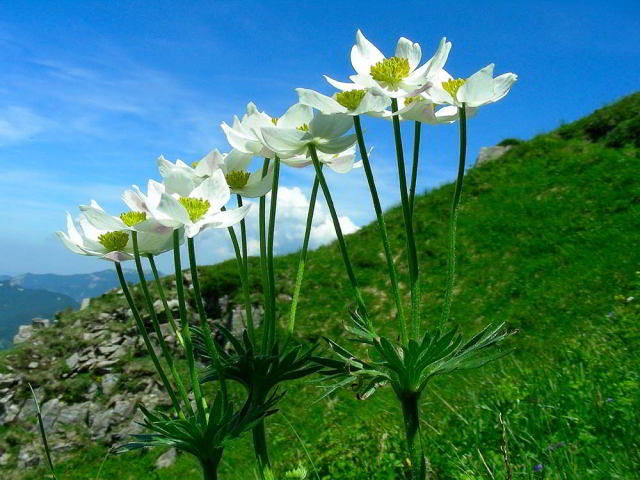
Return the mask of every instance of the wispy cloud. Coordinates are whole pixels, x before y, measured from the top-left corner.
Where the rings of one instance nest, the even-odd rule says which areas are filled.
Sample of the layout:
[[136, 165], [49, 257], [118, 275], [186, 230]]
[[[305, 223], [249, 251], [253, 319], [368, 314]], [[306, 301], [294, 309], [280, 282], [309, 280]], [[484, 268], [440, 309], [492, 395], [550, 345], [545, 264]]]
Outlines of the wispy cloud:
[[0, 109], [0, 146], [16, 143], [32, 139], [44, 130], [53, 126], [53, 122], [34, 112], [28, 108], [17, 106], [11, 106]]

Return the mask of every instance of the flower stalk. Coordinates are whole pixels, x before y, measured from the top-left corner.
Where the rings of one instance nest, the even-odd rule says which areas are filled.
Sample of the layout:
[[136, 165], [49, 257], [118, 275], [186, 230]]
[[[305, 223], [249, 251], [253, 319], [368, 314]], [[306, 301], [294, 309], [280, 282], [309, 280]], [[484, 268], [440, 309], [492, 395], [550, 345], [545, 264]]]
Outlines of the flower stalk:
[[402, 342], [405, 347], [408, 343], [408, 337], [403, 306], [398, 287], [397, 275], [383, 214], [365, 144], [359, 116], [354, 116], [353, 119], [361, 157], [369, 186], [375, 211], [387, 263], [388, 270], [397, 311], [397, 320], [400, 328]]
[[[407, 250], [410, 280], [412, 312], [412, 330], [411, 335], [412, 339], [417, 340], [420, 334], [421, 294], [419, 271], [416, 247], [406, 182], [406, 177], [404, 163], [404, 158], [399, 119], [397, 115], [393, 115], [393, 129], [396, 147], [396, 153], [402, 205], [407, 246]], [[398, 109], [397, 99], [392, 98], [392, 112], [395, 113]]]
[[402, 407], [405, 431], [410, 458], [412, 475], [411, 478], [415, 480], [426, 480], [426, 463], [423, 449], [420, 426], [419, 411], [419, 400], [420, 394], [415, 392], [407, 392], [404, 396], [400, 397]]
[[[263, 341], [262, 350], [265, 354], [268, 350], [267, 344], [268, 340], [268, 325], [271, 315], [271, 291], [270, 280], [267, 267], [267, 253], [266, 230], [266, 197], [261, 195], [259, 203], [259, 225], [260, 247], [260, 259], [262, 274], [265, 314], [263, 324]], [[266, 176], [270, 162], [270, 158], [264, 158], [262, 175]]]
[[412, 170], [410, 186], [409, 197], [409, 203], [411, 215], [413, 219], [413, 212], [415, 200], [418, 167], [419, 157], [420, 143], [421, 127], [421, 122], [415, 120], [414, 131], [414, 144], [413, 149]]
[[[254, 327], [248, 281], [248, 261], [247, 244], [246, 225], [244, 217], [240, 223], [241, 233], [242, 255], [242, 259], [241, 282], [243, 290], [243, 294], [245, 299], [245, 313], [247, 321], [248, 333], [253, 342], [255, 339]], [[243, 204], [241, 195], [237, 194], [237, 201], [238, 207], [242, 207]], [[233, 226], [229, 228], [233, 231]]]
[[267, 266], [270, 288], [270, 315], [269, 322], [266, 326], [268, 329], [268, 335], [265, 352], [269, 352], [275, 343], [276, 333], [276, 305], [275, 274], [273, 253], [275, 226], [280, 163], [278, 156], [276, 154], [274, 162], [273, 182], [272, 187], [268, 230], [267, 251]]
[[[152, 322], [153, 327], [159, 342], [163, 356], [168, 366], [185, 407], [185, 411], [192, 413], [191, 408], [184, 385], [173, 361], [173, 358], [165, 341], [159, 323], [147, 285], [141, 261], [136, 231], [132, 231], [131, 233], [136, 267], [140, 282], [140, 287], [143, 293]], [[167, 316], [171, 315], [170, 310], [167, 310]], [[182, 412], [178, 408], [176, 412]]]
[[170, 397], [174, 408], [176, 412], [181, 412], [180, 405], [176, 397], [172, 387], [164, 371], [154, 350], [147, 332], [138, 310], [134, 302], [124, 277], [120, 262], [115, 262], [115, 267], [122, 289], [130, 308], [131, 308], [134, 319], [139, 330], [152, 361], [161, 378], [162, 382]]
[[449, 318], [452, 299], [452, 294], [455, 277], [455, 258], [456, 236], [458, 209], [462, 190], [465, 167], [467, 136], [465, 104], [458, 109], [460, 120], [460, 154], [458, 170], [455, 188], [451, 208], [449, 227], [448, 250], [448, 262], [447, 281], [443, 308], [438, 328], [441, 330]]
[[177, 339], [179, 343], [184, 350], [184, 341], [180, 332], [176, 324], [167, 301], [158, 272], [155, 263], [155, 261], [152, 254], [148, 254], [147, 257], [152, 270], [155, 282], [157, 292], [161, 299], [168, 320]]
[[368, 316], [365, 304], [361, 294], [353, 268], [349, 258], [346, 244], [332, 198], [318, 159], [317, 153], [314, 145], [310, 144], [308, 148], [311, 156], [314, 167], [325, 197], [332, 219], [337, 237], [340, 250], [346, 270], [354, 292], [359, 313], [366, 319], [367, 325], [372, 331], [373, 327]]
[[176, 282], [176, 288], [178, 297], [183, 340], [185, 344], [185, 354], [193, 392], [199, 417], [204, 420], [206, 418], [205, 411], [205, 404], [200, 385], [200, 380], [196, 369], [195, 360], [189, 325], [189, 321], [185, 301], [184, 289], [180, 255], [180, 234], [178, 230], [174, 230], [173, 234], [174, 254], [174, 262]]
[[308, 248], [314, 212], [319, 184], [319, 177], [316, 175], [313, 183], [308, 211], [304, 238], [297, 271], [296, 280], [288, 325], [288, 339], [292, 336], [295, 324], [295, 319], [298, 301], [301, 289]]

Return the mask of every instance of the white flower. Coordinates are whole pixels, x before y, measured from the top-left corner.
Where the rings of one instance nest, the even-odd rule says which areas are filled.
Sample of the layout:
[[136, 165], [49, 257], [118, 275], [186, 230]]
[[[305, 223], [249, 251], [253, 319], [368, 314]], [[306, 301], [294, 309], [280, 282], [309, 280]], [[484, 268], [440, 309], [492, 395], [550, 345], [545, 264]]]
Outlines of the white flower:
[[[163, 185], [150, 181], [149, 195], [145, 196], [134, 186], [137, 191], [126, 191], [123, 200], [129, 205], [149, 212], [154, 221], [163, 228], [168, 227], [172, 229], [184, 227], [187, 237], [192, 238], [205, 228], [225, 228], [237, 223], [247, 215], [250, 204], [238, 208], [222, 211], [222, 207], [229, 201], [231, 194], [222, 170], [218, 169], [184, 197], [176, 193], [170, 194], [165, 191]], [[144, 231], [155, 231], [158, 227], [152, 223], [140, 224], [135, 226], [135, 230]]]
[[[71, 216], [67, 212], [67, 234], [61, 231], [55, 232], [66, 247], [73, 252], [78, 254], [98, 257], [115, 262], [120, 262], [133, 259], [133, 245], [128, 227], [122, 230], [117, 229], [96, 227], [93, 222], [89, 220], [86, 211], [99, 211], [104, 212], [96, 202], [92, 201], [90, 207], [84, 206], [85, 211], [80, 215], [79, 220], [80, 229], [77, 229]], [[152, 233], [138, 233], [138, 241], [139, 251], [141, 255], [151, 254], [156, 255], [172, 249], [173, 245], [171, 231], [160, 234]]]
[[186, 196], [218, 169], [222, 170], [232, 193], [254, 198], [265, 195], [271, 189], [273, 173], [273, 167], [269, 168], [266, 176], [262, 178], [262, 170], [250, 174], [247, 170], [252, 158], [252, 154], [241, 152], [235, 149], [227, 154], [221, 154], [217, 149], [212, 151], [200, 161], [194, 163], [190, 166], [179, 160], [174, 164], [167, 160], [161, 155], [157, 160], [157, 165], [164, 180], [164, 191], [169, 194], [176, 193], [181, 196]]
[[190, 166], [178, 159], [175, 164], [169, 161], [162, 155], [157, 159], [156, 163], [161, 175], [164, 179], [165, 191], [170, 194], [177, 193], [180, 195], [187, 195], [222, 165], [225, 157], [215, 148], [199, 161], [195, 162]]
[[309, 123], [298, 127], [286, 128], [263, 127], [258, 134], [267, 148], [279, 155], [281, 159], [287, 159], [299, 155], [306, 155], [309, 145], [313, 144], [318, 151], [328, 154], [340, 154], [356, 143], [356, 135], [343, 135], [352, 127], [353, 123], [351, 116], [340, 114], [326, 115], [318, 112]]
[[220, 167], [224, 175], [231, 192], [238, 195], [249, 198], [255, 198], [263, 196], [271, 190], [272, 186], [274, 170], [273, 171], [274, 162], [269, 165], [266, 175], [263, 177], [261, 168], [251, 173], [248, 172], [248, 168], [253, 156], [239, 151], [235, 149], [224, 156], [224, 160]]
[[229, 127], [224, 121], [221, 125], [229, 143], [233, 148], [241, 152], [267, 158], [271, 158], [276, 154], [265, 145], [260, 136], [260, 130], [265, 127], [286, 128], [296, 128], [310, 122], [313, 116], [311, 107], [298, 103], [289, 108], [285, 114], [279, 118], [271, 117], [264, 112], [260, 112], [252, 102], [247, 105], [247, 112], [241, 121], [234, 115], [232, 127]]
[[469, 107], [477, 107], [498, 101], [506, 95], [518, 76], [512, 73], [506, 73], [494, 78], [493, 74], [494, 64], [492, 63], [477, 72], [467, 79], [454, 79], [449, 75], [441, 77], [426, 88], [425, 93], [435, 103], [452, 105], [460, 108], [463, 104]]
[[[354, 162], [356, 155], [356, 147], [354, 145], [343, 152], [336, 154], [327, 154], [317, 151], [318, 159], [321, 163], [328, 165], [331, 169], [337, 173], [347, 173], [353, 169], [362, 167], [362, 161]], [[297, 168], [306, 167], [312, 163], [311, 157], [307, 155], [297, 155], [297, 156], [281, 159], [282, 163]]]
[[374, 91], [368, 91], [360, 89], [347, 90], [333, 95], [333, 97], [328, 97], [310, 89], [298, 88], [296, 90], [299, 96], [300, 103], [311, 106], [325, 114], [333, 114], [340, 113], [354, 116], [364, 114], [383, 112], [385, 108], [391, 105], [391, 101], [389, 97], [375, 93]]
[[357, 74], [350, 76], [352, 84], [339, 82], [325, 76], [328, 82], [340, 90], [371, 89], [392, 98], [402, 97], [428, 83], [443, 67], [448, 57], [451, 47], [451, 43], [446, 41], [446, 37], [442, 38], [439, 47], [433, 57], [419, 68], [422, 53], [420, 46], [403, 37], [398, 40], [394, 57], [387, 58], [358, 30], [356, 36], [356, 42], [351, 51], [351, 62]]

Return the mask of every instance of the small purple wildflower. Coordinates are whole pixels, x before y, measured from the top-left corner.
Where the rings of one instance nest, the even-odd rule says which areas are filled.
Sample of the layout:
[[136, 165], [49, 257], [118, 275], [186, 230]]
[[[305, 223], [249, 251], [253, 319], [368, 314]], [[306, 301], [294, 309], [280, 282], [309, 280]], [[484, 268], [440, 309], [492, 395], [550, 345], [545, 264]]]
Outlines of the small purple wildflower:
[[533, 467], [533, 471], [537, 472], [541, 472], [543, 469], [543, 464], [538, 464], [534, 466]]
[[609, 396], [606, 400], [606, 402], [613, 402], [614, 400], [614, 398], [610, 397]]
[[606, 316], [611, 319], [612, 318], [616, 318], [616, 315], [614, 311], [609, 311], [611, 312], [608, 312]]

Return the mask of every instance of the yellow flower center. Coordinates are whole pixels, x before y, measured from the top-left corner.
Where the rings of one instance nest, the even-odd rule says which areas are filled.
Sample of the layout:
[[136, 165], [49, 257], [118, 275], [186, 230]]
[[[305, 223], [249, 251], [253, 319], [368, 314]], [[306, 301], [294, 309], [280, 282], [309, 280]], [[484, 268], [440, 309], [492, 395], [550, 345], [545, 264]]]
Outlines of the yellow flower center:
[[413, 96], [411, 97], [406, 97], [404, 102], [405, 106], [407, 106], [413, 103], [424, 101], [424, 98], [420, 96]]
[[358, 107], [366, 93], [366, 90], [353, 90], [341, 92], [336, 94], [336, 100], [339, 104], [352, 111]]
[[465, 81], [464, 79], [452, 79], [447, 81], [442, 84], [444, 90], [450, 94], [455, 101], [457, 92], [462, 85], [464, 85]]
[[179, 200], [181, 204], [187, 211], [190, 219], [193, 223], [197, 222], [200, 218], [206, 214], [210, 206], [210, 204], [208, 200], [197, 198], [181, 197]]
[[393, 87], [395, 87], [405, 78], [409, 75], [409, 63], [407, 58], [392, 57], [382, 60], [371, 67], [371, 75], [373, 79], [379, 82], [385, 83]]
[[201, 161], [193, 161], [191, 164], [192, 168], [194, 168], [195, 169], [200, 162]]
[[272, 122], [274, 126], [277, 125], [278, 118], [276, 117], [272, 117], [271, 119], [271, 123]]
[[234, 170], [225, 175], [225, 178], [230, 188], [235, 189], [240, 189], [244, 187], [247, 183], [250, 176], [249, 172], [244, 171], [240, 170]]
[[297, 127], [297, 131], [298, 130], [302, 131], [307, 132], [309, 131], [309, 127], [307, 123], [305, 123]]
[[99, 243], [103, 245], [108, 252], [119, 251], [124, 249], [128, 242], [128, 233], [124, 231], [116, 231], [112, 232], [109, 232], [102, 234], [98, 237]]
[[137, 212], [131, 211], [129, 212], [121, 213], [119, 217], [126, 225], [131, 227], [145, 220], [146, 220], [146, 212]]

